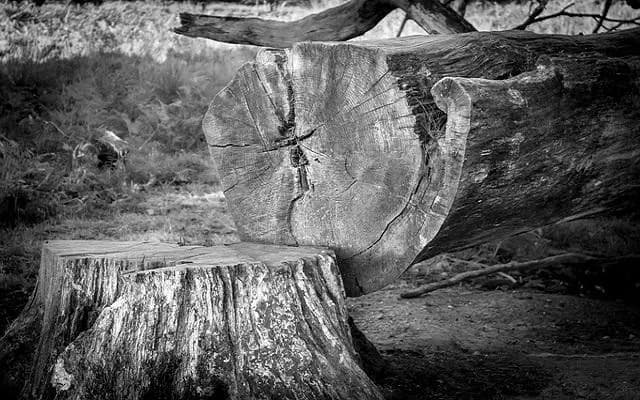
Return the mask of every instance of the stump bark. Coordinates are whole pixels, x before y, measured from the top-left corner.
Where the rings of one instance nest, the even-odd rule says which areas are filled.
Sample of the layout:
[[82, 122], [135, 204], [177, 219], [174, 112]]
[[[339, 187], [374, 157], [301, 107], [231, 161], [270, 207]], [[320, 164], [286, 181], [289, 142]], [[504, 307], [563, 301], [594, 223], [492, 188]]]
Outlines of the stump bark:
[[[40, 327], [39, 339], [21, 397], [31, 399], [132, 399], [155, 398], [181, 399], [192, 398], [250, 399], [382, 399], [379, 391], [359, 366], [359, 358], [353, 346], [344, 298], [344, 291], [333, 253], [323, 248], [274, 246], [244, 243], [206, 248], [202, 247], [128, 242], [76, 241], [51, 241], [44, 246], [38, 286], [30, 304], [1, 340], [0, 344], [18, 343], [25, 326]], [[13, 356], [4, 352], [0, 360], [1, 365]]]
[[[411, 265], [441, 251], [451, 251], [509, 235], [579, 214], [607, 210], [628, 210], [630, 199], [637, 195], [638, 135], [638, 57], [640, 53], [640, 28], [612, 33], [586, 36], [540, 35], [522, 31], [473, 33], [345, 43], [298, 43], [289, 50], [264, 49], [254, 62], [243, 66], [229, 85], [214, 98], [202, 124], [222, 181], [229, 207], [243, 240], [273, 243], [328, 246], [335, 249], [348, 295], [359, 295], [384, 287]], [[471, 77], [497, 81], [483, 86], [483, 80], [475, 81], [477, 101], [461, 99], [458, 91], [444, 90], [453, 83], [439, 85], [437, 105], [430, 89], [444, 77]], [[536, 69], [539, 56], [564, 56], [552, 73], [516, 76]]]

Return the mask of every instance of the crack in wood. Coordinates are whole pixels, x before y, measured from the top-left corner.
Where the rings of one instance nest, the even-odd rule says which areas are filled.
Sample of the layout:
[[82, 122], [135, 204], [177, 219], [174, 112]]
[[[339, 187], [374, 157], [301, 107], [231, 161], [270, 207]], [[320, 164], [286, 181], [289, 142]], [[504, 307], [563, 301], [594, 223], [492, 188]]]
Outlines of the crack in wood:
[[237, 147], [237, 148], [248, 147], [252, 145], [250, 144], [239, 144], [230, 143], [226, 144], [213, 144], [209, 145], [210, 147], [217, 148], [222, 148]]
[[414, 197], [417, 193], [421, 185], [424, 178], [424, 174], [421, 174], [420, 178], [417, 183], [413, 191], [407, 200], [400, 212], [395, 215], [386, 225], [381, 233], [377, 239], [364, 249], [351, 256], [345, 259], [348, 260], [358, 256], [368, 251], [378, 244], [382, 239], [393, 224], [406, 212], [410, 205], [416, 205], [414, 201], [412, 201]]

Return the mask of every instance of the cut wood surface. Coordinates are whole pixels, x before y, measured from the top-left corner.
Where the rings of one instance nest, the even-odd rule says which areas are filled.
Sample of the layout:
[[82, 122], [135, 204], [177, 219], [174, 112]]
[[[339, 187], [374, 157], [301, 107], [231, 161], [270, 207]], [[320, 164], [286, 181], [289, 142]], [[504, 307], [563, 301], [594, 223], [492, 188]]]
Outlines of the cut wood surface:
[[224, 16], [197, 15], [186, 13], [180, 14], [181, 27], [173, 29], [176, 33], [192, 37], [200, 37], [228, 43], [247, 44], [279, 48], [291, 47], [295, 43], [305, 41], [342, 41], [362, 35], [372, 28], [388, 14], [396, 8], [404, 10], [408, 16], [429, 33], [457, 33], [475, 31], [473, 26], [453, 10], [436, 0], [353, 0], [333, 8], [306, 17], [299, 20], [287, 22], [268, 20], [257, 18], [244, 18]]
[[[202, 124], [223, 184], [226, 198], [242, 239], [270, 243], [329, 246], [336, 251], [348, 295], [359, 295], [384, 287], [413, 263], [436, 254], [507, 236], [584, 212], [627, 208], [638, 189], [638, 59], [640, 52], [640, 29], [585, 36], [541, 35], [518, 31], [443, 35], [345, 43], [301, 43], [288, 50], [263, 50], [254, 62], [243, 66], [229, 85], [214, 98]], [[432, 86], [445, 77], [484, 78], [467, 80], [446, 79], [431, 93]], [[540, 55], [549, 55], [541, 65], [535, 65]]]
[[332, 252], [321, 248], [275, 246], [241, 243], [223, 246], [206, 247], [130, 242], [76, 241], [51, 241], [44, 246], [38, 286], [29, 305], [0, 341], [3, 351], [0, 363], [7, 370], [15, 367], [7, 363], [16, 355], [4, 350], [6, 343], [13, 343], [13, 351], [28, 351], [27, 343], [15, 345], [24, 326], [41, 327], [38, 344], [30, 367], [21, 397], [25, 399], [155, 398], [296, 399], [382, 399], [379, 391], [359, 366], [359, 357], [353, 347], [341, 280]]

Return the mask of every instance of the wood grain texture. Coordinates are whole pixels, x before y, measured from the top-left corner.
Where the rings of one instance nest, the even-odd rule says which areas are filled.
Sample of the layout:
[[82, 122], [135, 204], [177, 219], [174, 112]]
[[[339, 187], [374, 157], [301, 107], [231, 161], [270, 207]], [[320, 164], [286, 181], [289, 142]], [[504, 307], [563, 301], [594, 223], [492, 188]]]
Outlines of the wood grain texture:
[[380, 393], [359, 366], [359, 358], [353, 346], [344, 298], [344, 291], [332, 252], [322, 248], [274, 246], [242, 243], [207, 248], [153, 243], [85, 241], [53, 241], [45, 244], [38, 288], [34, 294], [32, 303], [11, 327], [1, 342], [3, 346], [26, 323], [36, 325], [34, 310], [40, 315], [41, 334], [21, 398], [27, 399], [158, 398], [214, 398], [237, 399], [269, 398], [298, 399], [381, 399]]
[[[229, 203], [242, 240], [276, 243], [329, 246], [336, 251], [348, 295], [359, 295], [384, 287], [413, 263], [432, 253], [422, 251], [431, 243], [449, 215], [459, 190], [459, 182], [470, 178], [461, 166], [466, 157], [480, 157], [465, 150], [470, 121], [461, 120], [445, 129], [446, 114], [438, 109], [430, 90], [443, 77], [454, 76], [502, 80], [536, 69], [538, 56], [562, 54], [585, 56], [586, 65], [599, 58], [613, 58], [624, 64], [640, 51], [640, 29], [588, 36], [539, 35], [520, 31], [443, 35], [351, 43], [299, 43], [289, 50], [263, 50], [254, 62], [243, 66], [229, 85], [214, 98], [202, 124]], [[460, 220], [457, 238], [436, 243], [439, 250], [456, 247], [472, 235]], [[561, 135], [561, 126], [547, 121], [548, 135]], [[565, 218], [569, 209], [560, 209], [546, 220]], [[497, 113], [496, 125], [508, 123], [509, 114]], [[538, 224], [535, 218], [519, 221], [524, 228]], [[604, 75], [615, 86], [619, 77]], [[447, 110], [454, 116], [458, 102]], [[571, 189], [568, 196], [577, 196], [576, 188]], [[495, 101], [508, 104], [510, 97]], [[481, 222], [483, 214], [480, 209], [476, 219]], [[595, 94], [603, 88], [594, 85]]]
[[191, 37], [200, 37], [228, 43], [245, 44], [278, 48], [287, 48], [298, 42], [309, 41], [338, 41], [347, 40], [362, 35], [371, 29], [389, 13], [397, 8], [404, 10], [410, 18], [429, 33], [457, 33], [475, 31], [474, 27], [462, 17], [448, 7], [435, 0], [354, 0], [295, 21], [285, 22], [252, 18], [246, 18], [200, 15], [185, 13], [180, 14], [181, 26], [173, 30], [176, 33]]

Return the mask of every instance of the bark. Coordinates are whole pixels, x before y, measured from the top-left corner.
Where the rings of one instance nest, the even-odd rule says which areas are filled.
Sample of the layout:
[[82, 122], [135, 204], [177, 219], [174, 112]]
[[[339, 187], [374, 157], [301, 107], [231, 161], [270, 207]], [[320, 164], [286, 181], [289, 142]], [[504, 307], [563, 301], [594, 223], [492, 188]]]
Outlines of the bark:
[[[638, 154], [633, 150], [637, 144], [637, 60], [640, 50], [640, 29], [586, 36], [539, 35], [527, 32], [472, 33], [348, 43], [301, 43], [288, 50], [263, 50], [255, 62], [243, 66], [231, 83], [214, 98], [202, 124], [241, 238], [260, 242], [328, 246], [335, 249], [348, 295], [359, 295], [384, 287], [412, 264], [444, 251], [451, 251], [540, 226], [583, 212], [629, 205], [628, 199], [635, 193]], [[542, 55], [562, 54], [576, 57], [553, 61], [559, 65], [510, 80], [506, 79], [536, 69], [536, 59]], [[440, 79], [450, 76], [482, 78], [486, 80], [446, 80], [437, 88], [438, 105], [447, 111], [450, 119], [438, 109], [430, 89]], [[478, 103], [463, 94], [486, 94]], [[475, 84], [479, 90], [466, 89]]]
[[176, 33], [191, 37], [201, 37], [223, 42], [282, 48], [290, 47], [297, 42], [308, 41], [338, 41], [347, 40], [363, 34], [372, 28], [389, 13], [397, 8], [404, 10], [410, 18], [429, 33], [457, 33], [475, 31], [474, 27], [462, 17], [448, 7], [435, 0], [353, 0], [344, 4], [295, 21], [286, 22], [267, 20], [256, 18], [246, 18], [200, 15], [185, 13], [180, 14], [181, 26], [173, 30]]
[[8, 338], [17, 338], [17, 329], [26, 324], [42, 325], [39, 342], [33, 354], [31, 370], [20, 398], [52, 399], [75, 399], [210, 398], [233, 399], [273, 398], [284, 399], [382, 399], [380, 393], [361, 368], [352, 342], [342, 285], [332, 252], [319, 248], [274, 246], [242, 243], [224, 246], [205, 247], [127, 242], [77, 241], [54, 241], [45, 245], [37, 290], [32, 303], [2, 339], [3, 349]]

